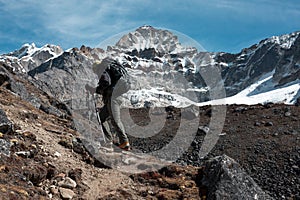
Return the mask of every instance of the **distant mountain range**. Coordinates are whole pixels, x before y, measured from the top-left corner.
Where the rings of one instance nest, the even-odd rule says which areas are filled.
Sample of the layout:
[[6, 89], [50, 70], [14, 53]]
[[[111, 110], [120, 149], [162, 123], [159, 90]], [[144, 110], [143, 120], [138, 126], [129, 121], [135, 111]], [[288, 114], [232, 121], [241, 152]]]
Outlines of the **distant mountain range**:
[[[0, 65], [3, 69], [0, 73], [8, 72], [22, 76], [43, 91], [63, 102], [67, 103], [74, 99], [85, 95], [85, 84], [97, 85], [97, 77], [92, 71], [91, 66], [95, 61], [99, 61], [108, 56], [113, 57], [128, 67], [129, 72], [133, 79], [133, 89], [125, 95], [125, 105], [133, 107], [154, 106], [162, 106], [171, 105], [179, 107], [183, 107], [193, 104], [199, 105], [210, 104], [233, 104], [282, 103], [293, 104], [299, 102], [300, 92], [300, 31], [280, 36], [275, 36], [264, 40], [248, 48], [242, 49], [240, 53], [236, 54], [221, 52], [198, 52], [195, 47], [186, 47], [181, 44], [177, 36], [168, 30], [157, 29], [150, 26], [143, 26], [125, 35], [113, 46], [108, 46], [106, 50], [102, 49], [83, 46], [79, 49], [75, 48], [64, 50], [58, 46], [48, 44], [39, 48], [32, 44], [25, 44], [18, 50], [0, 56]], [[225, 92], [220, 95], [212, 95], [215, 89]]]

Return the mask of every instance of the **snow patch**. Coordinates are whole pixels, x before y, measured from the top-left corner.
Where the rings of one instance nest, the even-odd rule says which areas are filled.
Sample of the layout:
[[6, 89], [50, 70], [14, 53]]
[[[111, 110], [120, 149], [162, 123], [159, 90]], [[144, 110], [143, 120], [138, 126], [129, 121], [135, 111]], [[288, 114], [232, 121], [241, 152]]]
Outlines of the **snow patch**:
[[[244, 104], [248, 105], [261, 104], [270, 103], [268, 102], [277, 103], [294, 104], [295, 102], [295, 96], [300, 89], [300, 80], [293, 84], [285, 87], [276, 89], [276, 87], [272, 90], [254, 95], [248, 96], [249, 92], [256, 88], [259, 84], [257, 83], [252, 85], [248, 88], [244, 90], [236, 95], [222, 99], [214, 100], [197, 104], [197, 106], [214, 105], [236, 104]], [[262, 82], [270, 80], [270, 77], [269, 77], [260, 82], [262, 83]]]
[[155, 88], [150, 88], [152, 89], [132, 90], [122, 96], [126, 98], [125, 99], [122, 106], [125, 107], [144, 107], [148, 104], [152, 105], [150, 106], [156, 105], [154, 106], [159, 107], [174, 106], [180, 108], [187, 107], [196, 103], [185, 97], [178, 94], [174, 94], [167, 92], [161, 90], [163, 89]]

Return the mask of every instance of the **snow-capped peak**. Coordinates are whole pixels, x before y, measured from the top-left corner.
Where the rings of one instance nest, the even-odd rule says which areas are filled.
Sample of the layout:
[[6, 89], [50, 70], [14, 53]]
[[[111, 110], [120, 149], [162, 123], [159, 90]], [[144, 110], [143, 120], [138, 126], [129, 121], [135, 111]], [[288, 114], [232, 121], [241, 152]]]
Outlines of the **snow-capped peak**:
[[1, 60], [6, 63], [13, 68], [14, 71], [22, 72], [24, 73], [36, 67], [50, 59], [52, 59], [62, 54], [63, 53], [63, 49], [59, 46], [48, 44], [45, 45], [41, 47], [37, 47], [34, 43], [28, 44], [30, 43], [26, 43], [19, 49], [9, 53], [1, 56]]
[[280, 45], [282, 48], [287, 49], [291, 48], [292, 44], [293, 45], [300, 33], [300, 32], [294, 32], [290, 34], [287, 34], [279, 36], [272, 36], [269, 40], [268, 38], [265, 42], [264, 40], [264, 44], [269, 43], [274, 43]]
[[152, 27], [153, 26], [145, 25], [140, 27], [134, 31], [129, 33], [125, 35], [117, 42], [115, 46], [107, 48], [112, 51], [119, 52], [130, 52], [134, 50], [141, 51], [148, 49], [154, 49], [161, 54], [171, 53], [176, 51], [177, 52], [183, 51], [190, 50], [190, 48], [186, 48], [181, 45], [178, 39], [178, 37], [168, 30], [157, 29]]
[[28, 51], [30, 51], [38, 48], [36, 47], [35, 43], [30, 43], [32, 44], [27, 43], [23, 45], [22, 44], [21, 50], [23, 48]]
[[144, 29], [148, 30], [151, 29], [155, 29], [150, 25], [144, 25], [140, 27], [140, 29]]

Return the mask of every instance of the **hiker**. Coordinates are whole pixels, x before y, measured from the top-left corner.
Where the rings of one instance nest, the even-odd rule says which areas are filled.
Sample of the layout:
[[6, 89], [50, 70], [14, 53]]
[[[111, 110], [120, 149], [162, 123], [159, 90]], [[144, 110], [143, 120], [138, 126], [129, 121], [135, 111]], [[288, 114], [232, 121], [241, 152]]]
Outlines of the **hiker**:
[[102, 127], [105, 135], [108, 141], [105, 146], [111, 149], [113, 142], [113, 136], [111, 128], [109, 124], [109, 120], [111, 120], [111, 124], [116, 132], [120, 142], [114, 144], [120, 148], [124, 150], [130, 150], [130, 146], [128, 138], [123, 124], [121, 120], [120, 109], [121, 99], [121, 95], [125, 93], [130, 89], [130, 85], [129, 76], [127, 70], [121, 64], [114, 60], [108, 58], [104, 58], [101, 63], [94, 64], [93, 68], [94, 72], [98, 75], [99, 79], [98, 85], [95, 89], [86, 84], [86, 89], [93, 94], [94, 93], [101, 94], [104, 105], [100, 110], [99, 114]]

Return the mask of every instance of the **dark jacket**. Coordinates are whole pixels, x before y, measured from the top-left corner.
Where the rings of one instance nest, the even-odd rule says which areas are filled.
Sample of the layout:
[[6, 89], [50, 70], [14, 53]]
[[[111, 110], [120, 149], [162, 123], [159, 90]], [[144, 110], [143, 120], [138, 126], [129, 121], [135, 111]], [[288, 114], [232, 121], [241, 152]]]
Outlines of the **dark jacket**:
[[113, 89], [109, 87], [112, 87], [111, 81], [112, 81], [110, 76], [108, 72], [106, 71], [104, 71], [101, 76], [98, 82], [98, 84], [96, 88], [96, 93], [101, 94], [102, 94], [108, 89], [112, 90]]

